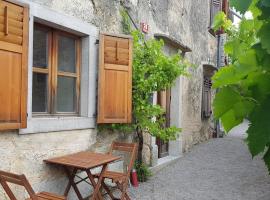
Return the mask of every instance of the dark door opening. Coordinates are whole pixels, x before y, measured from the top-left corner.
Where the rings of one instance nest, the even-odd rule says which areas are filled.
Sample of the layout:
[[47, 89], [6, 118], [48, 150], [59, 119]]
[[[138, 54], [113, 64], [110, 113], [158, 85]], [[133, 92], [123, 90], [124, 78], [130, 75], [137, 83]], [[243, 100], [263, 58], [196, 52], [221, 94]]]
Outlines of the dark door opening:
[[[169, 127], [170, 125], [170, 114], [171, 96], [171, 89], [166, 89], [168, 90], [158, 92], [157, 95], [157, 104], [161, 106], [165, 111], [164, 115], [166, 118], [165, 122], [164, 127]], [[159, 138], [156, 138], [156, 143], [158, 147], [158, 158], [161, 158], [169, 155], [169, 143]]]

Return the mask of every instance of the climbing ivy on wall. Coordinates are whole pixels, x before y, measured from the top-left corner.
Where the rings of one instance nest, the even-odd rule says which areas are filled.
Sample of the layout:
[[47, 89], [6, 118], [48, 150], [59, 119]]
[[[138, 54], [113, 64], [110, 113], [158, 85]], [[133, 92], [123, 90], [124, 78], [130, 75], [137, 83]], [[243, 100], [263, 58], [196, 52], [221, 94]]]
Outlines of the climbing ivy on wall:
[[233, 27], [226, 17], [224, 13], [220, 13], [216, 16], [215, 25], [215, 29], [223, 28], [229, 35], [229, 39], [225, 46], [225, 51], [230, 57], [231, 63], [217, 72], [213, 78], [215, 88], [219, 88], [219, 91], [214, 100], [214, 113], [216, 118], [220, 118], [224, 127], [227, 132], [240, 123], [246, 118], [250, 122], [247, 134], [246, 142], [252, 155], [255, 156], [261, 153], [264, 155], [263, 158], [270, 172], [270, 0], [230, 0], [231, 5], [242, 14], [248, 11], [252, 12], [253, 18], [250, 19], [243, 18], [238, 28]]
[[[151, 39], [146, 41], [143, 34], [137, 30], [132, 30], [130, 20], [125, 10], [121, 11], [123, 32], [127, 34], [131, 34], [133, 37], [133, 87], [132, 92], [133, 100], [132, 98], [133, 106], [133, 123], [129, 125], [115, 124], [105, 126], [107, 129], [118, 130], [125, 132], [136, 132], [139, 138], [139, 142], [142, 149], [143, 138], [142, 134], [146, 131], [152, 135], [160, 138], [166, 141], [176, 139], [177, 134], [182, 130], [174, 126], [170, 127], [164, 127], [165, 122], [164, 109], [157, 105], [152, 105], [152, 97], [154, 92], [164, 90], [171, 87], [179, 75], [187, 75], [186, 69], [189, 65], [188, 62], [181, 58], [180, 54], [169, 56], [165, 55], [163, 49], [165, 43], [161, 40]], [[100, 127], [104, 129], [104, 126]]]

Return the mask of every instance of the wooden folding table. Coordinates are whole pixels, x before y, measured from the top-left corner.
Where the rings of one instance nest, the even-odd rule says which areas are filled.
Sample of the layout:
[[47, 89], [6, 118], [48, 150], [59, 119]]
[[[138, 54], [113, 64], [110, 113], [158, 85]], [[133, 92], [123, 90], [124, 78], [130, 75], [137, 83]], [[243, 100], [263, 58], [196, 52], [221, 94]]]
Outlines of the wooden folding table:
[[[65, 191], [64, 196], [67, 196], [72, 186], [79, 200], [83, 200], [83, 198], [77, 186], [77, 184], [82, 181], [75, 182], [75, 178], [76, 174], [78, 171], [82, 171], [86, 172], [87, 176], [89, 179], [94, 189], [93, 195], [92, 196], [92, 200], [102, 199], [102, 197], [99, 191], [103, 178], [103, 176], [108, 164], [120, 159], [120, 157], [107, 154], [96, 153], [92, 152], [81, 152], [73, 154], [72, 154], [55, 158], [44, 160], [44, 162], [58, 165], [63, 166], [69, 179], [69, 181]], [[102, 167], [98, 181], [96, 182], [90, 170], [97, 167]]]

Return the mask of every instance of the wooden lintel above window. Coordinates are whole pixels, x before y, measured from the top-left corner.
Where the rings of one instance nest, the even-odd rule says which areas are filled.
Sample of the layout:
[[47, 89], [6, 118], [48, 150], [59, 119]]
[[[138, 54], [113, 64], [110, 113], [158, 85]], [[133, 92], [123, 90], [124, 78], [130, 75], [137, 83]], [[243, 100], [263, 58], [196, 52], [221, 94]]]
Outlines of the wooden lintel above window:
[[154, 34], [154, 37], [158, 39], [162, 39], [165, 42], [173, 46], [178, 49], [180, 49], [183, 53], [192, 52], [191, 48], [190, 48], [187, 46], [181, 43], [181, 42], [174, 38], [170, 36], [163, 34], [159, 33], [155, 33], [157, 34]]

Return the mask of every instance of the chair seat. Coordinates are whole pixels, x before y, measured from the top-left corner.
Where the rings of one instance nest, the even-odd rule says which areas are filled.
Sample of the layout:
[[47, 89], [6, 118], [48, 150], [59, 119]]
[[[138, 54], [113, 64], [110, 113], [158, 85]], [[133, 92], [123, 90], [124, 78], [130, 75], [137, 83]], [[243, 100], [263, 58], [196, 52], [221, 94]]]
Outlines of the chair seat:
[[[35, 195], [38, 197], [38, 200], [66, 200], [66, 197], [57, 195], [52, 193], [44, 192], [42, 192]], [[25, 199], [28, 200], [32, 200], [31, 198], [27, 198], [29, 199]]]
[[[104, 175], [103, 177], [109, 179], [110, 179], [114, 182], [122, 182], [124, 178], [125, 179], [126, 178], [126, 174], [125, 173], [110, 171], [106, 171], [105, 170]], [[101, 175], [99, 174], [95, 174], [94, 177], [98, 177]]]

